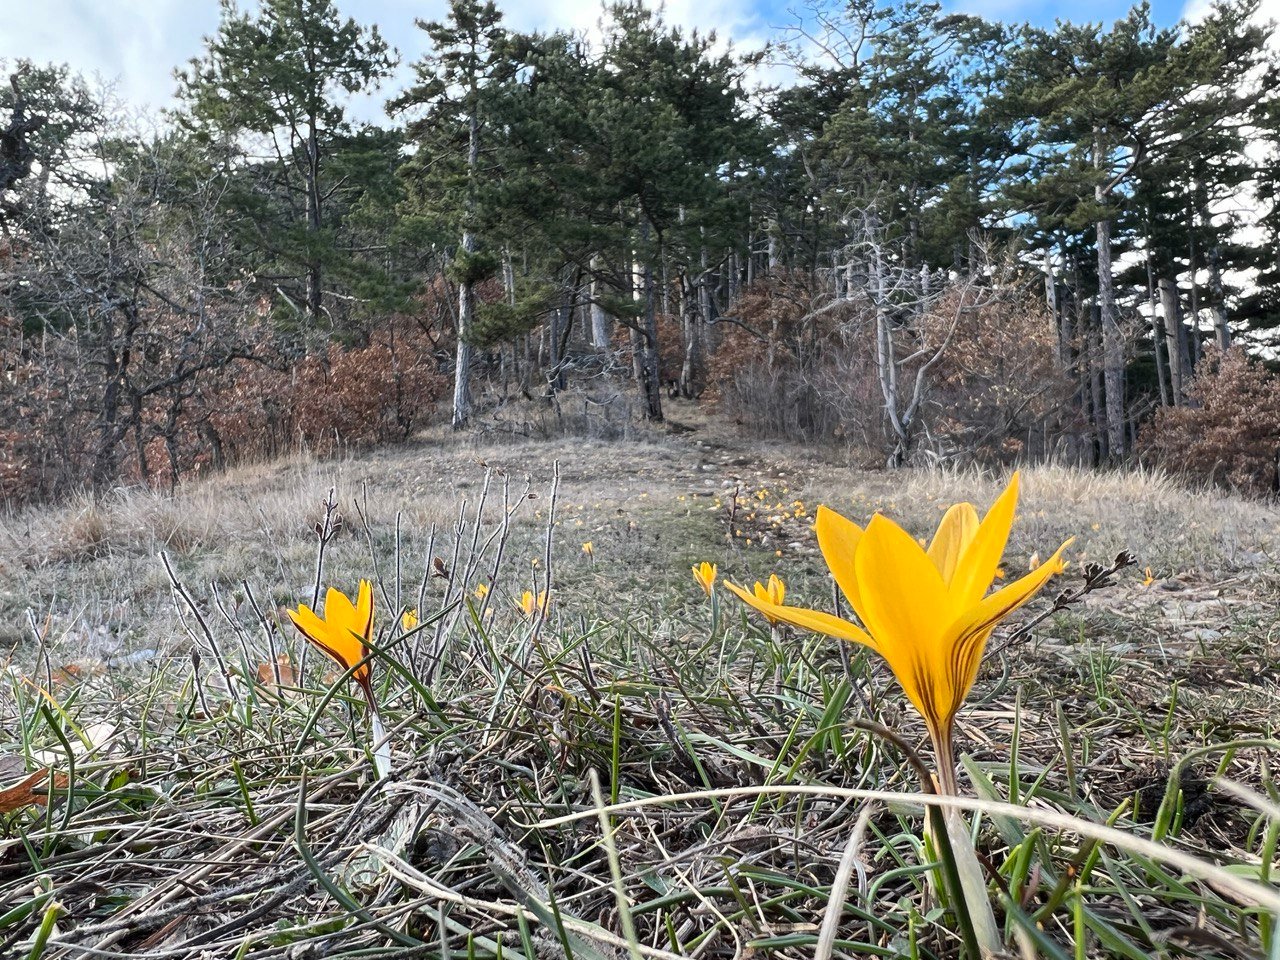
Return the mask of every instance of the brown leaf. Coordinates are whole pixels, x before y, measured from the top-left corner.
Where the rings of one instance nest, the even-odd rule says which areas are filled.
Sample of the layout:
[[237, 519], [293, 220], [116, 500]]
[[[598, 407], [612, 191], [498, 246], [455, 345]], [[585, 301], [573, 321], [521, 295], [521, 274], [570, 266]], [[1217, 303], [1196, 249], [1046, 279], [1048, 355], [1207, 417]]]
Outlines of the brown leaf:
[[[295, 677], [288, 657], [284, 654], [278, 654], [275, 662], [279, 673], [279, 681], [281, 686], [296, 686]], [[276, 673], [269, 661], [258, 664], [257, 671], [258, 681], [267, 686], [276, 686]]]
[[[31, 804], [44, 804], [47, 799], [47, 792], [41, 785], [48, 774], [48, 769], [44, 768], [33, 773], [12, 787], [0, 791], [0, 814], [13, 812]], [[54, 774], [54, 788], [65, 788], [69, 782], [65, 774]]]

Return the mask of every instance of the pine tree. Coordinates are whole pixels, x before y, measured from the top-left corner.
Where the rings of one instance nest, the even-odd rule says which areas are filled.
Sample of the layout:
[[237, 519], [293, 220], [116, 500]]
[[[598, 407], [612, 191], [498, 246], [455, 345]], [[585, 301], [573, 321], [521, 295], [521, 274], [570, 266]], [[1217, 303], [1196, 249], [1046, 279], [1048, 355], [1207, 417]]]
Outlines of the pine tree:
[[335, 187], [325, 181], [325, 167], [335, 141], [347, 131], [345, 97], [377, 85], [391, 71], [396, 59], [374, 26], [366, 28], [340, 16], [333, 0], [263, 0], [256, 13], [241, 12], [234, 0], [223, 0], [219, 30], [206, 40], [205, 53], [176, 74], [183, 106], [179, 120], [225, 150], [227, 163], [252, 168], [265, 175], [235, 197], [254, 221], [258, 252], [266, 263], [277, 261], [287, 270], [297, 270], [302, 277], [304, 312], [313, 326], [320, 321], [323, 308], [325, 263], [335, 251], [325, 212]]
[[408, 134], [419, 153], [404, 169], [411, 210], [439, 231], [460, 234], [450, 271], [458, 286], [457, 343], [451, 420], [455, 430], [464, 426], [472, 415], [473, 401], [470, 386], [476, 316], [476, 285], [496, 272], [499, 260], [481, 242], [486, 227], [497, 215], [495, 204], [485, 202], [502, 173], [501, 145], [491, 134], [498, 129], [503, 100], [516, 69], [501, 14], [491, 0], [451, 0], [446, 21], [417, 22], [432, 42], [432, 50], [414, 65], [417, 83], [391, 104], [392, 112], [411, 114]]

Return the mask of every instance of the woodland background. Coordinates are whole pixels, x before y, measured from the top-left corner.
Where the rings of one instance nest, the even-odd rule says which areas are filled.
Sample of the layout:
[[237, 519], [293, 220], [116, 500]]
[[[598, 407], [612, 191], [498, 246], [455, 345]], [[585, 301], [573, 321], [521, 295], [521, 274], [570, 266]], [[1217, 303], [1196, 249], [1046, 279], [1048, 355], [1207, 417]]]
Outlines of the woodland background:
[[[1018, 26], [946, 13], [935, 3], [818, 0], [761, 53], [742, 55], [713, 38], [673, 27], [639, 2], [606, 6], [599, 36], [509, 31], [494, 4], [454, 0], [444, 22], [419, 23], [432, 42], [407, 89], [385, 89], [386, 116], [376, 125], [349, 119], [349, 96], [383, 86], [398, 58], [374, 25], [345, 18], [331, 0], [267, 0], [247, 11], [228, 0], [202, 55], [174, 72], [179, 106], [147, 130], [71, 65], [8, 62], [0, 86], [0, 497], [8, 505], [134, 484], [168, 488], [189, 477], [304, 447], [319, 452], [405, 439], [432, 420], [497, 433], [623, 436], [688, 401], [717, 404], [745, 435], [840, 446], [865, 463], [1057, 461], [1099, 465], [1144, 461], [1258, 493], [1277, 488], [1280, 382], [1269, 369], [1280, 305], [1280, 59], [1253, 0], [1225, 0], [1195, 22], [1158, 28], [1144, 4], [1112, 24]], [[784, 65], [788, 83], [761, 86], [762, 64]]]

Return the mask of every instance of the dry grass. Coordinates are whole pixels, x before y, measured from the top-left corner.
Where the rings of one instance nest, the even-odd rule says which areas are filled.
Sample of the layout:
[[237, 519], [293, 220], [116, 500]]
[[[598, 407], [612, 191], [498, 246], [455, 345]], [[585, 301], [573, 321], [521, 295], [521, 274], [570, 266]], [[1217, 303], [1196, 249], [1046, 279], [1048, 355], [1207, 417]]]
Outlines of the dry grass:
[[[769, 630], [728, 603], [715, 615], [689, 577], [689, 564], [710, 558], [737, 581], [782, 572], [793, 596], [823, 606], [831, 593], [806, 516], [822, 501], [858, 519], [883, 508], [922, 536], [954, 499], [989, 502], [1001, 480], [977, 471], [899, 475], [859, 471], [783, 445], [740, 450], [711, 423], [678, 410], [697, 432], [608, 444], [592, 439], [444, 438], [338, 461], [292, 460], [189, 485], [172, 498], [137, 490], [0, 519], [0, 612], [13, 652], [0, 707], [0, 755], [72, 774], [49, 804], [0, 817], [0, 957], [551, 956], [811, 957], [839, 861], [864, 809], [859, 875], [845, 902], [834, 955], [956, 957], [958, 945], [926, 881], [918, 809], [853, 802], [851, 788], [914, 796], [917, 788], [898, 751], [852, 723], [873, 719], [921, 745], [922, 728], [874, 657], [841, 658], [832, 640]], [[1274, 506], [1180, 487], [1158, 474], [1093, 474], [1056, 467], [1030, 469], [1007, 566], [1077, 536], [1076, 557], [1108, 561], [1120, 548], [1135, 551], [1153, 582], [1132, 571], [989, 660], [960, 726], [970, 790], [1032, 810], [1076, 816], [1079, 830], [1033, 829], [1016, 813], [984, 820], [978, 838], [1015, 957], [1255, 957], [1278, 949], [1274, 923], [1229, 886], [1268, 877], [1280, 823], [1214, 783], [1219, 774], [1269, 795], [1278, 636]], [[371, 779], [363, 715], [339, 684], [313, 656], [296, 689], [257, 669], [278, 653], [297, 666], [302, 648], [291, 630], [277, 629], [277, 606], [310, 600], [316, 564], [315, 525], [331, 487], [344, 515], [343, 531], [327, 547], [323, 582], [344, 585], [375, 574], [379, 593], [378, 688], [399, 760], [392, 783]], [[1089, 845], [1079, 832], [1109, 820], [1136, 841], [1155, 837], [1206, 865], [1208, 880], [1160, 866], [1148, 849]], [[158, 551], [169, 554], [209, 633], [173, 599]], [[521, 616], [512, 600], [552, 579], [547, 621]], [[593, 810], [592, 776], [609, 800], [644, 802], [600, 821]], [[418, 604], [426, 625], [404, 638], [390, 611]], [[527, 487], [531, 490], [500, 537], [503, 478], [513, 505]], [[551, 463], [562, 471], [548, 551]], [[487, 468], [493, 481], [473, 537]], [[28, 608], [43, 641], [23, 636]], [[245, 585], [268, 617], [264, 632]]]

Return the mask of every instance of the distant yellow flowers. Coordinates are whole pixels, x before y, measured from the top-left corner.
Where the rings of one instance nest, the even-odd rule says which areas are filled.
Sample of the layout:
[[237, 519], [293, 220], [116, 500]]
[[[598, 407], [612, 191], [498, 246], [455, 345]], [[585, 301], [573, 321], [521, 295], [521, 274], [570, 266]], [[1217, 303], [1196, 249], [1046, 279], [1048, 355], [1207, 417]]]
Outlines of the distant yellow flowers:
[[489, 592], [489, 588], [487, 584], [483, 583], [478, 583], [474, 590], [474, 595], [477, 600], [484, 600]]
[[416, 608], [409, 608], [404, 611], [401, 618], [401, 624], [404, 631], [408, 632], [416, 628], [419, 622]]
[[594, 546], [592, 541], [587, 541], [582, 544], [582, 552], [589, 558], [594, 558]]
[[831, 573], [863, 625], [818, 610], [782, 605], [783, 594], [757, 584], [751, 593], [726, 581], [727, 587], [774, 622], [783, 622], [870, 647], [884, 658], [906, 694], [925, 721], [937, 752], [944, 787], [953, 792], [951, 764], [953, 721], [974, 683], [987, 641], [995, 625], [1032, 598], [1063, 565], [1061, 557], [1070, 540], [1029, 573], [988, 595], [997, 574], [1013, 521], [1019, 487], [1017, 473], [980, 522], [973, 504], [959, 503], [947, 509], [927, 550], [894, 522], [877, 513], [865, 529], [824, 506], [818, 509], [815, 527], [820, 548]]
[[692, 573], [695, 580], [709, 598], [712, 594], [717, 577], [717, 566], [706, 561], [692, 567]]
[[299, 605], [298, 609], [288, 611], [289, 617], [304, 637], [332, 658], [345, 670], [355, 667], [352, 677], [362, 689], [371, 706], [374, 705], [369, 662], [362, 663], [369, 653], [368, 644], [372, 638], [373, 626], [373, 597], [371, 582], [362, 578], [359, 582], [356, 603], [340, 591], [331, 587], [327, 593], [322, 618], [305, 605]]

